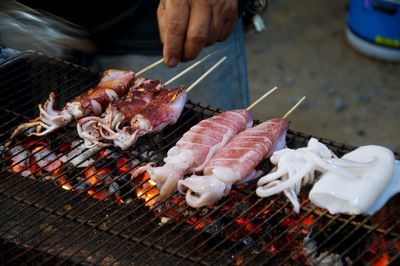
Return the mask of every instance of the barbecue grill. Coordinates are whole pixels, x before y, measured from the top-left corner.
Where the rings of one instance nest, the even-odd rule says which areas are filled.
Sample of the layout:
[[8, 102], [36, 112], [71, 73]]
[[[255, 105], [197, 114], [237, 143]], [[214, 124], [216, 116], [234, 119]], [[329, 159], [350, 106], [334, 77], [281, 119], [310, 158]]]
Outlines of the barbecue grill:
[[[82, 67], [32, 51], [21, 54], [0, 64], [0, 84], [2, 95], [0, 102], [1, 117], [0, 134], [1, 155], [0, 194], [0, 264], [50, 264], [54, 265], [87, 264], [147, 264], [256, 265], [260, 264], [283, 265], [329, 265], [364, 264], [383, 265], [400, 263], [400, 243], [399, 196], [392, 198], [381, 211], [373, 216], [330, 215], [327, 211], [311, 205], [306, 196], [307, 188], [302, 194], [300, 214], [294, 213], [290, 203], [281, 195], [268, 198], [258, 198], [255, 193], [256, 183], [235, 186], [229, 195], [210, 208], [193, 209], [186, 205], [183, 197], [176, 193], [161, 203], [154, 200], [158, 192], [145, 173], [139, 173], [131, 180], [132, 173], [141, 165], [152, 161], [160, 164], [166, 153], [189, 128], [198, 122], [220, 111], [189, 101], [177, 123], [158, 134], [141, 138], [134, 147], [126, 151], [109, 148], [87, 150], [74, 154], [81, 144], [72, 126], [45, 137], [21, 137], [10, 143], [9, 138], [13, 129], [20, 124], [38, 115], [37, 105], [46, 99], [50, 91], [56, 91], [60, 106], [97, 83], [101, 75]], [[288, 147], [295, 148], [305, 146], [311, 136], [289, 130], [287, 138]], [[354, 149], [354, 147], [326, 139], [316, 138], [340, 156]], [[83, 159], [75, 160], [84, 152], [90, 154]], [[267, 161], [261, 165], [266, 170], [271, 168]], [[27, 150], [31, 154], [29, 158], [23, 156]]]

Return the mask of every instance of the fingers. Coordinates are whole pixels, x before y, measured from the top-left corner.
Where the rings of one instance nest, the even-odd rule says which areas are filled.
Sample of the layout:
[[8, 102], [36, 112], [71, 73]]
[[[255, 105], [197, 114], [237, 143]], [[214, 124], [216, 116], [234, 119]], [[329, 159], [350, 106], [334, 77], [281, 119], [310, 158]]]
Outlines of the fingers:
[[221, 10], [217, 8], [213, 8], [212, 12], [211, 13], [211, 17], [209, 27], [209, 33], [206, 44], [207, 46], [210, 45], [214, 44], [218, 39], [221, 33], [223, 26], [224, 22], [221, 18], [221, 14], [220, 12]]
[[165, 25], [165, 0], [161, 0], [157, 10], [157, 17], [158, 25], [161, 41], [163, 43], [165, 42], [164, 37], [166, 28]]
[[221, 32], [217, 40], [218, 41], [222, 41], [226, 40], [233, 31], [234, 29], [235, 23], [235, 19], [227, 20], [222, 28]]
[[186, 61], [193, 59], [198, 55], [205, 45], [208, 39], [211, 15], [211, 10], [208, 1], [201, 0], [197, 0], [192, 2], [193, 3], [190, 10], [190, 16], [188, 28], [185, 41], [184, 52], [182, 59]]
[[173, 67], [177, 65], [180, 60], [184, 61], [194, 59], [200, 53], [204, 46], [212, 44], [216, 42], [225, 40], [230, 34], [233, 31], [238, 10], [237, 4], [237, 0], [161, 0], [157, 12], [158, 22], [160, 33], [160, 37], [163, 44], [163, 49], [164, 61], [168, 66]]
[[238, 12], [238, 8], [237, 1], [228, 1], [228, 2], [220, 13], [224, 16], [219, 19], [224, 22], [222, 28], [219, 32], [219, 36], [216, 41], [223, 41], [229, 37], [230, 33], [232, 33], [234, 29], [236, 18], [237, 20]]
[[165, 2], [165, 13], [163, 17], [164, 28], [163, 31], [164, 31], [162, 39], [164, 44], [163, 48], [164, 60], [168, 66], [173, 67], [177, 65], [181, 58], [184, 47], [184, 43], [188, 26], [189, 18], [189, 6], [187, 1], [183, 0], [169, 0]]

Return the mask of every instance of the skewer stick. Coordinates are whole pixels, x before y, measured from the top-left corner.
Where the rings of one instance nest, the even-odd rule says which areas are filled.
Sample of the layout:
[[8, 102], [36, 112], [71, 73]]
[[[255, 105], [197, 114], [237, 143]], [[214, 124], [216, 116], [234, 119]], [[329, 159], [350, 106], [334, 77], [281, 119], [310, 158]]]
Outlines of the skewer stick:
[[165, 60], [162, 58], [153, 63], [147, 66], [141, 70], [136, 73], [136, 76], [138, 76], [149, 70], [162, 63]]
[[206, 77], [215, 69], [223, 62], [228, 58], [225, 56], [221, 59], [209, 69], [203, 74], [194, 82], [187, 88], [186, 92], [189, 92], [191, 90], [200, 82]]
[[281, 118], [285, 119], [301, 104], [306, 98], [306, 96], [303, 96], [289, 111]]
[[278, 87], [274, 87], [259, 98], [249, 106], [245, 109], [248, 111], [249, 111], [253, 108], [264, 99], [276, 90], [278, 89]]
[[215, 53], [218, 49], [215, 50], [203, 58], [193, 64], [176, 75], [166, 82], [165, 82], [164, 86], [166, 86], [173, 82], [177, 79], [191, 70], [196, 67], [207, 59]]

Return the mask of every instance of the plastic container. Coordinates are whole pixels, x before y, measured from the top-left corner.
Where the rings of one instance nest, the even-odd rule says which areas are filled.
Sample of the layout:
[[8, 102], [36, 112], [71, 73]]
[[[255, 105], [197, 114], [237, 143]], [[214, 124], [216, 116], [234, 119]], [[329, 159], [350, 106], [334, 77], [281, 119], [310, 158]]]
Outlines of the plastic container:
[[391, 61], [400, 62], [400, 0], [351, 0], [350, 2], [348, 20], [346, 32], [346, 36], [349, 42], [359, 51], [375, 58]]

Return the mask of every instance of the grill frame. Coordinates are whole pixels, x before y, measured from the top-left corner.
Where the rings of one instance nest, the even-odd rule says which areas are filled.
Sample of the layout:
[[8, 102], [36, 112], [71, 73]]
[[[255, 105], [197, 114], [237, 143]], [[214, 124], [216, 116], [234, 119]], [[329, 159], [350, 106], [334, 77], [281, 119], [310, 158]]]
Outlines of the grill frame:
[[[159, 263], [204, 264], [229, 264], [276, 263], [277, 259], [283, 263], [292, 263], [290, 256], [277, 253], [265, 257], [265, 253], [255, 254], [248, 254], [257, 241], [244, 246], [243, 240], [234, 242], [228, 239], [218, 238], [221, 232], [211, 233], [204, 231], [196, 231], [193, 227], [215, 214], [222, 220], [228, 220], [222, 227], [228, 228], [236, 222], [233, 218], [229, 220], [229, 214], [235, 212], [234, 208], [221, 213], [222, 207], [230, 201], [229, 197], [221, 201], [216, 208], [210, 210], [192, 225], [191, 231], [186, 220], [199, 215], [205, 208], [193, 211], [189, 207], [182, 208], [181, 212], [192, 211], [190, 215], [184, 220], [161, 226], [157, 225], [159, 218], [139, 201], [131, 205], [118, 206], [112, 201], [95, 200], [80, 193], [66, 191], [43, 180], [23, 178], [5, 171], [2, 165], [0, 184], [0, 204], [8, 206], [0, 210], [0, 221], [6, 220], [0, 230], [1, 247], [8, 247], [0, 253], [6, 261], [19, 262], [29, 256], [28, 262], [66, 264], [95, 263], [110, 264], [115, 262], [155, 264]], [[101, 76], [85, 68], [32, 51], [28, 51], [0, 64], [0, 88], [13, 84], [5, 90], [7, 97], [0, 100], [1, 121], [8, 120], [0, 128], [0, 145], [4, 145], [14, 127], [29, 118], [37, 115], [37, 105], [47, 98], [49, 91], [49, 85], [58, 85], [56, 92], [62, 105], [76, 95], [94, 85]], [[271, 239], [274, 243], [301, 225], [302, 220], [313, 214], [317, 219], [312, 224], [323, 221], [326, 228], [335, 227], [340, 236], [342, 230], [350, 230], [349, 237], [361, 230], [364, 234], [357, 241], [362, 243], [372, 235], [384, 236], [396, 242], [400, 241], [400, 229], [399, 222], [390, 224], [388, 229], [384, 225], [383, 212], [398, 212], [399, 196], [396, 196], [379, 215], [364, 218], [359, 216], [330, 215], [326, 212], [310, 205], [307, 200], [302, 202], [302, 213], [295, 222]], [[154, 140], [150, 137], [146, 137], [136, 145], [151, 144], [149, 149], [156, 148], [156, 154], [164, 154], [192, 124], [221, 111], [188, 101], [181, 117], [175, 126], [168, 127]], [[281, 215], [292, 208], [283, 196], [279, 195], [270, 199], [257, 199], [255, 205], [250, 205], [233, 217], [242, 217], [254, 210], [256, 204], [264, 207], [251, 218], [257, 220], [268, 207], [274, 213], [261, 223], [266, 225], [276, 217], [284, 222], [291, 214]], [[81, 228], [88, 229], [80, 235], [69, 241], [66, 232], [55, 244], [52, 239], [65, 228], [61, 227], [53, 231], [47, 228], [55, 227], [60, 220], [68, 226], [73, 223], [72, 229], [80, 232]], [[295, 148], [305, 145], [311, 135], [288, 130], [288, 146]], [[340, 156], [356, 147], [325, 139], [317, 138]], [[186, 234], [192, 234], [188, 241], [181, 241], [177, 247], [172, 248], [167, 244], [173, 240], [164, 239], [168, 234], [167, 230], [180, 230], [180, 234], [172, 233], [172, 239], [186, 238]], [[24, 230], [19, 228], [25, 222], [16, 216], [23, 215], [28, 209], [31, 217], [40, 218], [27, 226]], [[120, 154], [129, 156], [130, 160], [148, 161], [142, 154], [134, 155], [129, 151]], [[255, 197], [254, 183], [243, 189], [252, 192], [244, 195], [250, 199]], [[54, 148], [54, 144], [66, 135], [60, 134], [48, 144], [48, 148]], [[137, 218], [129, 217], [138, 212], [150, 221], [144, 223]], [[27, 85], [31, 90], [26, 94], [17, 89]], [[98, 245], [85, 253], [81, 251], [94, 243]], [[110, 224], [102, 225], [116, 215], [118, 218]], [[262, 242], [267, 232], [261, 232], [258, 240]], [[343, 249], [343, 256], [352, 250], [351, 246]], [[194, 248], [193, 252], [183, 251], [188, 245]], [[13, 99], [24, 93], [17, 101], [24, 101], [22, 106]], [[96, 254], [103, 249], [108, 249], [109, 254]], [[46, 191], [33, 201], [32, 195]], [[280, 223], [271, 224], [272, 231], [279, 227]], [[153, 239], [148, 235], [164, 232]], [[113, 247], [103, 239], [116, 242]], [[6, 217], [7, 212], [22, 208]], [[99, 211], [90, 212], [98, 206], [102, 206]], [[298, 233], [293, 241], [304, 236]], [[237, 230], [242, 230], [247, 224], [242, 224]], [[197, 240], [203, 241], [199, 244], [190, 243]], [[72, 205], [71, 209], [64, 209], [68, 204]], [[120, 221], [125, 223], [122, 227], [118, 228]], [[65, 198], [64, 202], [58, 202], [59, 198]], [[80, 208], [88, 204], [88, 210]], [[24, 240], [24, 236], [30, 234], [30, 238]], [[62, 248], [50, 248], [61, 244]], [[333, 241], [328, 238], [323, 238], [326, 242]], [[178, 205], [171, 204], [170, 210]], [[36, 141], [46, 140], [45, 136]], [[288, 242], [286, 246], [290, 247], [293, 243]], [[141, 230], [151, 230], [144, 234]], [[86, 236], [90, 236], [89, 241], [85, 241]], [[7, 228], [10, 221], [14, 224]], [[118, 169], [112, 169], [111, 175]], [[34, 228], [35, 233], [28, 233]], [[21, 252], [14, 251], [22, 248]], [[397, 261], [399, 257], [392, 257]], [[12, 191], [15, 186], [18, 190]], [[168, 201], [161, 203], [167, 205]], [[1, 157], [4, 151], [0, 151]]]

